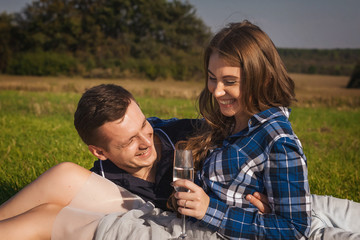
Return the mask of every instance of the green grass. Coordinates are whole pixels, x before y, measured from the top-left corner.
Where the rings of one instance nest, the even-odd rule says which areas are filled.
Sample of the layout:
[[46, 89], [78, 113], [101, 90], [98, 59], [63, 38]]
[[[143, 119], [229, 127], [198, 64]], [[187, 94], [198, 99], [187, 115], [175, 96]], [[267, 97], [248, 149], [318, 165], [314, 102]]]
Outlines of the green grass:
[[308, 160], [309, 178], [311, 191], [318, 194], [331, 195], [342, 198], [347, 198], [360, 201], [360, 172], [359, 168], [360, 160], [360, 126], [359, 122], [360, 118], [360, 110], [338, 110], [331, 108], [294, 108], [290, 118], [292, 122], [293, 127], [302, 143]]
[[[80, 94], [74, 93], [57, 93], [14, 91], [0, 91], [0, 131], [1, 135], [0, 148], [0, 204], [6, 200], [50, 167], [64, 161], [74, 162], [86, 168], [90, 168], [95, 159], [88, 151], [86, 146], [80, 140], [73, 125], [73, 116]], [[294, 129], [303, 144], [308, 160], [310, 186], [313, 193], [330, 195], [360, 201], [359, 174], [359, 167], [360, 159], [359, 154], [360, 144], [359, 140], [360, 126], [358, 122], [360, 118], [360, 110], [338, 110], [330, 108], [304, 108], [298, 107], [293, 109], [290, 119]], [[157, 116], [163, 118], [177, 117], [182, 118], [189, 118], [197, 116], [194, 105], [194, 101], [174, 98], [152, 98], [144, 96], [136, 97], [146, 116]]]

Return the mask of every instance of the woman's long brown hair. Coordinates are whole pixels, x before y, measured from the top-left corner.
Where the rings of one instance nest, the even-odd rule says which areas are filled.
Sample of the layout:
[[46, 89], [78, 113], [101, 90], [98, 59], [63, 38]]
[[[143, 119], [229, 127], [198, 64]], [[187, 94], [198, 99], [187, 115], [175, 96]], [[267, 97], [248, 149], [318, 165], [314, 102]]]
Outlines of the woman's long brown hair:
[[260, 112], [272, 107], [279, 106], [288, 107], [295, 100], [294, 83], [288, 74], [275, 46], [267, 34], [257, 26], [248, 21], [244, 21], [239, 23], [232, 23], [223, 29], [214, 36], [205, 50], [204, 57], [205, 86], [198, 99], [198, 105], [201, 116], [205, 119], [205, 123], [196, 136], [189, 139], [188, 144], [188, 148], [193, 150], [194, 155], [195, 167], [198, 171], [202, 166], [202, 161], [206, 156], [209, 149], [220, 146], [223, 140], [231, 134], [232, 129], [235, 125], [235, 121], [234, 117], [227, 117], [222, 114], [218, 104], [208, 89], [208, 71], [209, 59], [214, 52], [218, 53], [223, 60], [228, 62], [229, 66], [240, 67], [241, 77], [240, 89], [241, 95], [241, 102], [244, 107], [245, 112], [250, 115]]

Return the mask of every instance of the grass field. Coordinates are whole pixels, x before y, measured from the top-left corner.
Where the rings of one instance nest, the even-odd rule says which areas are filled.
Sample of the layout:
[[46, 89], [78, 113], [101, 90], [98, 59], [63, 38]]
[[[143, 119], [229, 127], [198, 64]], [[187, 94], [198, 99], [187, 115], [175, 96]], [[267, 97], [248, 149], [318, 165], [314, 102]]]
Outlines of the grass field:
[[[194, 82], [174, 82], [170, 81], [156, 82], [133, 80], [104, 79], [51, 78], [0, 76], [0, 131], [1, 135], [0, 148], [0, 203], [7, 199], [50, 167], [60, 162], [67, 161], [75, 162], [89, 169], [95, 159], [88, 152], [86, 147], [78, 137], [73, 125], [73, 115], [78, 101], [84, 89], [100, 83], [114, 83], [122, 85], [132, 91], [139, 102], [146, 116], [157, 116], [162, 118], [177, 117], [196, 117], [195, 99], [203, 84]], [[353, 90], [345, 89], [348, 77], [338, 77], [303, 75], [292, 75], [297, 85], [296, 90], [298, 101], [293, 108], [290, 119], [297, 134], [302, 142], [308, 161], [310, 186], [313, 193], [330, 195], [360, 201], [360, 149], [360, 90]]]

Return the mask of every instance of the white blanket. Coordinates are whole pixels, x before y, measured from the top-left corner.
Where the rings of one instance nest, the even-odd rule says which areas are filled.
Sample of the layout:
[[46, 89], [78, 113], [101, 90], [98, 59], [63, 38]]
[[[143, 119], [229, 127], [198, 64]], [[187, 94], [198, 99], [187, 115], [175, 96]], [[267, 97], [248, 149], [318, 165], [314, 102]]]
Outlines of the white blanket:
[[[144, 239], [154, 239], [158, 240], [165, 239], [177, 239], [181, 232], [181, 219], [176, 217], [174, 213], [163, 211], [154, 207], [154, 206], [151, 202], [147, 202], [139, 208], [131, 210], [125, 213], [121, 212], [117, 213], [112, 213], [107, 215], [101, 219], [97, 228], [94, 239], [97, 240], [119, 240], [124, 239], [128, 240], [135, 239], [133, 240]], [[201, 227], [196, 223], [187, 220], [186, 228], [188, 237], [185, 239], [205, 239], [209, 240], [216, 239], [222, 239], [221, 236], [206, 229]]]

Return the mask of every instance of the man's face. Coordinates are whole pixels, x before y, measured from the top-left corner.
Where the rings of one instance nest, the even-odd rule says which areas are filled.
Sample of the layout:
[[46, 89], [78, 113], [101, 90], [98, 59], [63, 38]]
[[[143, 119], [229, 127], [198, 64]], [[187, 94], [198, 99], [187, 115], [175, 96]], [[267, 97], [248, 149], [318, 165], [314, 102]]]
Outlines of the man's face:
[[145, 117], [138, 105], [132, 100], [124, 117], [115, 121], [106, 123], [98, 129], [98, 133], [103, 135], [107, 141], [107, 150], [101, 149], [103, 157], [102, 158], [98, 156], [101, 160], [109, 159], [120, 168], [138, 177], [142, 177], [142, 173], [148, 171], [153, 165], [157, 157], [156, 150], [154, 146], [153, 129]]

